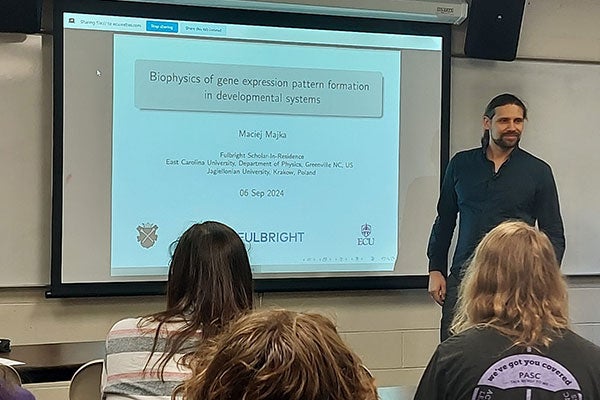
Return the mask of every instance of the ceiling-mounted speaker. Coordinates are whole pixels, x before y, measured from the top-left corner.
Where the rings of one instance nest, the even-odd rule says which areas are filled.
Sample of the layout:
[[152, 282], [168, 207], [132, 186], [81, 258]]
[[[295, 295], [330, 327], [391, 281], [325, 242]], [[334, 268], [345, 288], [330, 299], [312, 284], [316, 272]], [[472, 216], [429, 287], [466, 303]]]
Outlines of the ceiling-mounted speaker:
[[472, 0], [468, 13], [467, 26], [464, 51], [467, 56], [474, 58], [509, 61], [514, 60], [516, 56], [525, 4], [525, 0]]
[[43, 4], [43, 0], [0, 0], [0, 32], [17, 33], [39, 33], [43, 31], [42, 24]]

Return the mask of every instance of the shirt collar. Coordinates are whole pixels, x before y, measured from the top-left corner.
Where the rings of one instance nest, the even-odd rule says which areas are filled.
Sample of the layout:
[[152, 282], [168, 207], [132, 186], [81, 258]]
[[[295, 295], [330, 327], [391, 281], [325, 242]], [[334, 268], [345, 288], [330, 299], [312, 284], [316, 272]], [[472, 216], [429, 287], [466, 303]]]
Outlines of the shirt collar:
[[[481, 148], [481, 153], [484, 158], [487, 159], [487, 148], [489, 145], [489, 144], [487, 145], [482, 145]], [[509, 155], [508, 159], [513, 158], [511, 157], [515, 154], [518, 154], [521, 150], [519, 146], [517, 145]]]

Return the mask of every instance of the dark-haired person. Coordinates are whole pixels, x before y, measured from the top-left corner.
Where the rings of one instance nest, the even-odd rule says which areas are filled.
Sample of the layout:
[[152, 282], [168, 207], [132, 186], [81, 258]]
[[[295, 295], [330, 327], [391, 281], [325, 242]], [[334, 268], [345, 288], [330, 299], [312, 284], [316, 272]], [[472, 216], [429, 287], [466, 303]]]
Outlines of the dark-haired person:
[[199, 344], [221, 332], [230, 322], [251, 310], [253, 306], [253, 288], [251, 270], [245, 246], [236, 232], [226, 225], [216, 222], [205, 222], [191, 226], [178, 240], [170, 262], [167, 289], [167, 301], [166, 310], [140, 318], [130, 318], [117, 322], [107, 335], [105, 369], [103, 380], [103, 397], [110, 400], [125, 399], [170, 399], [173, 389], [190, 375], [190, 370], [180, 362], [185, 354], [194, 352]]
[[244, 316], [235, 322], [212, 342], [202, 346], [191, 361], [193, 376], [177, 389], [177, 395], [181, 394], [185, 400], [378, 400], [374, 380], [357, 355], [343, 342], [331, 320], [319, 314], [297, 312], [282, 310], [267, 310]]
[[[484, 133], [481, 147], [459, 152], [450, 160], [445, 173], [437, 206], [437, 215], [431, 231], [427, 252], [429, 260], [429, 294], [442, 308], [440, 336], [442, 341], [448, 337], [455, 306], [457, 293], [465, 265], [478, 243], [488, 231], [502, 222], [511, 219], [522, 220], [531, 225], [537, 224], [548, 236], [553, 244], [558, 262], [562, 260], [565, 248], [564, 231], [556, 184], [549, 164], [518, 147], [527, 117], [527, 109], [524, 103], [514, 95], [505, 93], [494, 97], [486, 107], [483, 118]], [[458, 214], [459, 218], [458, 240], [448, 276], [448, 254]]]
[[27, 390], [21, 387], [20, 381], [13, 378], [14, 374], [14, 371], [11, 371], [10, 367], [0, 364], [0, 400], [36, 400], [33, 394]]
[[503, 223], [489, 232], [478, 246], [461, 285], [457, 311], [452, 328], [455, 334], [438, 346], [423, 375], [414, 400], [460, 400], [464, 399], [511, 400], [521, 399], [542, 400], [600, 400], [600, 348], [569, 330], [567, 286], [559, 268], [554, 247], [544, 233], [525, 223], [512, 221]]

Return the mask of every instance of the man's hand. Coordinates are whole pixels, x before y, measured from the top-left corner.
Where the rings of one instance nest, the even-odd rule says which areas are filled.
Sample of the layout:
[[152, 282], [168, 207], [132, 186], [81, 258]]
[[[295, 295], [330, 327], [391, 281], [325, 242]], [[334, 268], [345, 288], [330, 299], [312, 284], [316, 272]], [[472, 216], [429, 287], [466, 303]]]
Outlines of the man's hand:
[[428, 291], [433, 300], [441, 306], [444, 303], [446, 294], [446, 279], [441, 272], [437, 271], [430, 271], [429, 274], [429, 278]]

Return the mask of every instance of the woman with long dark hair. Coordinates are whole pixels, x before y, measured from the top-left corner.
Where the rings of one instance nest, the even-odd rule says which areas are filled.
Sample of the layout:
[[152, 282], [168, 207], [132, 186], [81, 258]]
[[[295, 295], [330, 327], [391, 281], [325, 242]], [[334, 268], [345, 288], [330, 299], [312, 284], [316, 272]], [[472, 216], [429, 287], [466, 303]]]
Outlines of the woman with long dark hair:
[[173, 389], [191, 375], [190, 371], [182, 362], [182, 357], [195, 351], [199, 343], [218, 334], [232, 321], [251, 310], [253, 306], [253, 290], [251, 270], [245, 246], [235, 231], [222, 223], [209, 221], [191, 226], [176, 242], [170, 264], [167, 288], [167, 305], [164, 311], [142, 317], [125, 319], [116, 323], [109, 332], [106, 344], [107, 353], [103, 381], [103, 398], [111, 400], [124, 399], [170, 399]]

